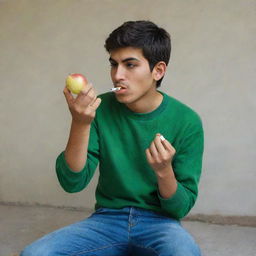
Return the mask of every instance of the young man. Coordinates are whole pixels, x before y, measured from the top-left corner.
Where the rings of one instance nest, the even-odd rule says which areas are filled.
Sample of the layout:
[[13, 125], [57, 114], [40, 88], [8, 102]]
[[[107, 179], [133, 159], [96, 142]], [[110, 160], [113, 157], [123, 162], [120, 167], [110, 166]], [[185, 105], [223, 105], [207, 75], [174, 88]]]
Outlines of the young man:
[[111, 76], [114, 86], [122, 88], [114, 92], [106, 93], [97, 97], [91, 85], [85, 88], [75, 99], [65, 87], [64, 92], [72, 117], [72, 121], [69, 139], [65, 151], [60, 154], [56, 162], [56, 171], [60, 183], [67, 192], [78, 192], [85, 188], [90, 181], [98, 164], [100, 173], [96, 194], [96, 211], [87, 219], [54, 232], [28, 246], [21, 255], [26, 256], [30, 255], [41, 256], [53, 255], [120, 256], [134, 255], [185, 256], [197, 256], [201, 253], [193, 239], [178, 221], [187, 214], [194, 205], [198, 191], [198, 184], [201, 171], [203, 148], [203, 130], [201, 120], [195, 112], [177, 100], [158, 90], [166, 71], [166, 67], [169, 61], [171, 46], [169, 34], [163, 29], [148, 21], [125, 22], [110, 34], [105, 43], [105, 47], [108, 52], [111, 66]]

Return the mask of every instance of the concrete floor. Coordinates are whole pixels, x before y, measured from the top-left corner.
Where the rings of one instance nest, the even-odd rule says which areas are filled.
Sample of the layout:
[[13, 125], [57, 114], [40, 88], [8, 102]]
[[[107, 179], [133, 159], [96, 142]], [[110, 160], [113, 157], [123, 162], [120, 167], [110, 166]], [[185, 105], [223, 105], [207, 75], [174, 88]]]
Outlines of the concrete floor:
[[[18, 252], [26, 245], [47, 233], [64, 226], [87, 217], [91, 213], [83, 211], [46, 207], [17, 206], [0, 205], [0, 256], [11, 256], [18, 255]], [[209, 224], [199, 222], [183, 221], [183, 225], [194, 237], [197, 242], [200, 246], [204, 256], [256, 256], [256, 227], [247, 227]]]

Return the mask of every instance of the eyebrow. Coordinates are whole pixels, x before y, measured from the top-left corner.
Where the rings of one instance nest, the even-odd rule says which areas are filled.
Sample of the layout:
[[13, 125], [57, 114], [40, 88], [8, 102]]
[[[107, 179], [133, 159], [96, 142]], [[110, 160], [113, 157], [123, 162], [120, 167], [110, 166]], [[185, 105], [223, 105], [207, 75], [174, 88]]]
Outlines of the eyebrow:
[[[123, 63], [130, 61], [139, 61], [139, 59], [132, 57], [128, 57], [130, 58], [127, 58], [121, 61]], [[109, 60], [111, 62], [117, 62], [117, 61], [110, 57]]]

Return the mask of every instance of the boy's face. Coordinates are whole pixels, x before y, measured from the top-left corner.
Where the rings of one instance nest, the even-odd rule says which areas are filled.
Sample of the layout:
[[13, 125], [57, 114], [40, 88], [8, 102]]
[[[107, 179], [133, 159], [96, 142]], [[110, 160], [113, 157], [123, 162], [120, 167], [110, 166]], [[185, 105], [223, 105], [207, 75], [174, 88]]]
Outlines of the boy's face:
[[149, 64], [147, 60], [143, 55], [141, 49], [130, 47], [124, 47], [126, 48], [121, 48], [111, 51], [109, 60], [111, 65], [111, 76], [113, 83], [115, 87], [121, 87], [123, 88], [115, 93], [118, 101], [125, 104], [132, 109], [140, 106], [141, 104], [144, 105], [154, 99], [155, 95], [159, 93], [156, 90], [156, 81], [153, 74], [150, 70]]

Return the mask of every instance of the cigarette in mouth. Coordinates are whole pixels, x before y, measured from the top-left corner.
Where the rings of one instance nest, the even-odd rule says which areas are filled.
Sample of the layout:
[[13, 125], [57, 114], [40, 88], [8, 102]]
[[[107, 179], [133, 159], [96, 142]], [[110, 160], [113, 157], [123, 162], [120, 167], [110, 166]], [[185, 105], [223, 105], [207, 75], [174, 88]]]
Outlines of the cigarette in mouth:
[[113, 92], [118, 91], [122, 88], [120, 87], [113, 87], [115, 88], [111, 88], [110, 91]]
[[162, 134], [160, 137], [161, 142], [162, 141], [166, 140]]

